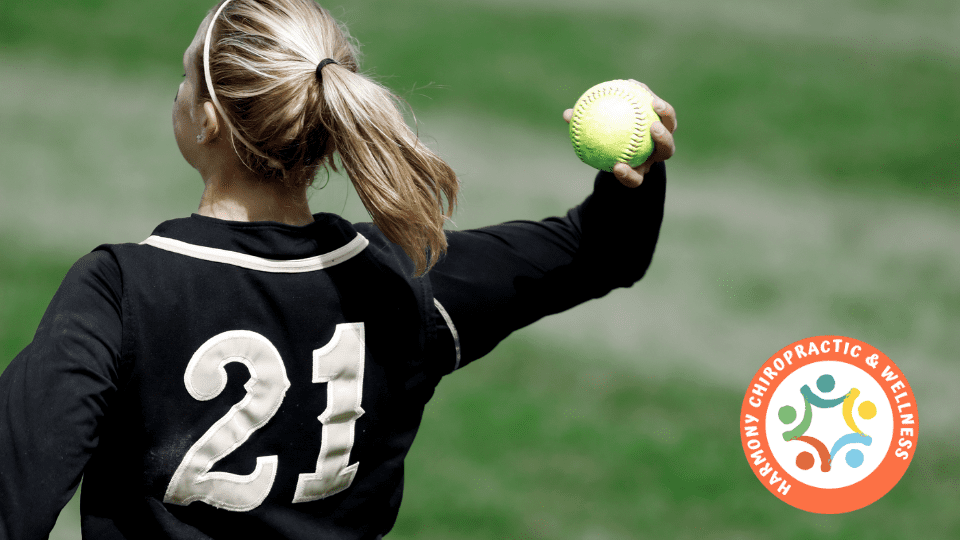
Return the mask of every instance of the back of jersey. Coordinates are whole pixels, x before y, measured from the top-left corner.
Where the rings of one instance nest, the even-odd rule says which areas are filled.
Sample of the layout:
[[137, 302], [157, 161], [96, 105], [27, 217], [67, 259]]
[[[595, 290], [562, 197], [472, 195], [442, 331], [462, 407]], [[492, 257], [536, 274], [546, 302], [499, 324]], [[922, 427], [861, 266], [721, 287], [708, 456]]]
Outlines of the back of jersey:
[[85, 470], [82, 507], [85, 536], [100, 538], [375, 538], [392, 528], [399, 507], [403, 476], [402, 463], [419, 425], [423, 407], [441, 375], [427, 359], [434, 330], [430, 322], [431, 294], [426, 281], [408, 278], [412, 266], [399, 250], [369, 227], [364, 235], [336, 216], [318, 214], [316, 224], [298, 228], [278, 224], [225, 222], [199, 216], [163, 223], [143, 245], [103, 246], [114, 254], [121, 270], [123, 338], [117, 395], [109, 401], [96, 452]]

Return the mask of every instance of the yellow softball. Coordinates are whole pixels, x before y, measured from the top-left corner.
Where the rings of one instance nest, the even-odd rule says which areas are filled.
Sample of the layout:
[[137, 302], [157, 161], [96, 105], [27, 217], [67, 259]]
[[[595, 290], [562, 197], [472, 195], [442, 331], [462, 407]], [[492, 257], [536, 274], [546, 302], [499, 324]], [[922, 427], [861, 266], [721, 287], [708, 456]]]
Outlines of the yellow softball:
[[650, 126], [661, 119], [652, 108], [653, 96], [640, 84], [626, 80], [613, 80], [596, 85], [585, 92], [576, 102], [569, 126], [570, 138], [577, 156], [585, 163], [599, 170], [611, 171], [616, 163], [621, 162], [637, 167], [648, 159], [655, 147], [650, 133]]

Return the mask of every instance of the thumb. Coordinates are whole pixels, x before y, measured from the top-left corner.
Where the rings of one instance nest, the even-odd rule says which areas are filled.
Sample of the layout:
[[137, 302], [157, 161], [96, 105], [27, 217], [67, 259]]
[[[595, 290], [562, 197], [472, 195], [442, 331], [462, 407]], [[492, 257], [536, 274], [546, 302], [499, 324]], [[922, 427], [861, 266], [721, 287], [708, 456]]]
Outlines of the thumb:
[[573, 109], [568, 109], [564, 111], [563, 116], [564, 120], [568, 123], [571, 121], [573, 114]]

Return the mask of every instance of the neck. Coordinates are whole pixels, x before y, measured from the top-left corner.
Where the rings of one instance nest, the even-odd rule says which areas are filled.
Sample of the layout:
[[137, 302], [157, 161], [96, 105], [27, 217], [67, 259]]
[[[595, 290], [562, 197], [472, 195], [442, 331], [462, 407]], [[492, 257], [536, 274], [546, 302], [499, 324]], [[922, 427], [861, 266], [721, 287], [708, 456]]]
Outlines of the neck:
[[264, 182], [249, 171], [245, 170], [220, 171], [204, 178], [205, 187], [201, 199], [198, 211], [200, 215], [231, 221], [271, 221], [299, 226], [308, 224], [314, 221], [306, 195], [306, 188], [291, 189], [275, 183]]

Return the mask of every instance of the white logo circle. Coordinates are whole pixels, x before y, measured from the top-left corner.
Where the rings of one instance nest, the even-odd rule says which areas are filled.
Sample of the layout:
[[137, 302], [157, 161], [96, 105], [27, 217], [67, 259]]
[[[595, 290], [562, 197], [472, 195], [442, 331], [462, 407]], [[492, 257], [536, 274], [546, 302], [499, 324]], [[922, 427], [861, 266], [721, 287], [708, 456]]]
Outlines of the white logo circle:
[[783, 380], [771, 396], [765, 421], [767, 440], [772, 453], [785, 472], [807, 485], [827, 489], [842, 488], [856, 483], [870, 475], [884, 459], [893, 437], [893, 411], [880, 385], [868, 373], [847, 363], [836, 361], [819, 361], [798, 368]]

